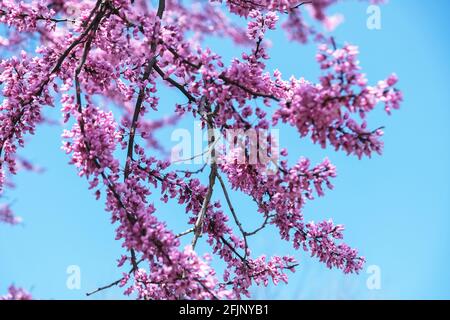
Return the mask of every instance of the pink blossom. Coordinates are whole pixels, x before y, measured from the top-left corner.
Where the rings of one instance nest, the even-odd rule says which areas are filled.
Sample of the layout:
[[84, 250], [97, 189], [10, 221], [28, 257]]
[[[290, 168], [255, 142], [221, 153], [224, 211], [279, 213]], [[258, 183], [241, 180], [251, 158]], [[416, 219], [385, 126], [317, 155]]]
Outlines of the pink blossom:
[[267, 29], [274, 30], [278, 19], [277, 13], [273, 12], [269, 12], [265, 15], [261, 14], [261, 12], [257, 10], [253, 10], [249, 14], [249, 16], [252, 20], [248, 24], [248, 29], [247, 33], [250, 39], [254, 40], [257, 39], [262, 39]]
[[0, 222], [8, 224], [13, 225], [19, 224], [22, 220], [21, 218], [16, 216], [11, 209], [9, 205], [5, 204], [1, 204], [0, 207]]
[[0, 296], [0, 300], [32, 300], [32, 297], [30, 293], [21, 288], [19, 288], [13, 285], [12, 285], [8, 288], [8, 292], [6, 295]]
[[[293, 0], [226, 0], [223, 6], [208, 2], [190, 4], [160, 0], [156, 8], [143, 1], [116, 0], [106, 1], [36, 1], [30, 2], [1, 0], [0, 21], [10, 32], [7, 38], [0, 38], [1, 49], [7, 53], [0, 63], [0, 81], [3, 97], [0, 108], [0, 192], [10, 185], [5, 177], [16, 173], [19, 167], [35, 168], [17, 155], [19, 147], [25, 147], [25, 137], [38, 131], [39, 126], [45, 124], [44, 108], [60, 104], [62, 120], [67, 127], [62, 134], [62, 147], [78, 175], [86, 180], [96, 199], [104, 202], [123, 252], [117, 262], [122, 271], [122, 278], [112, 283], [123, 288], [125, 294], [142, 299], [238, 299], [250, 295], [251, 286], [286, 283], [299, 264], [293, 255], [267, 257], [252, 253], [249, 239], [272, 225], [281, 239], [289, 242], [295, 250], [305, 250], [329, 267], [340, 269], [345, 273], [360, 272], [365, 259], [343, 241], [343, 227], [328, 220], [317, 223], [310, 222], [304, 205], [332, 189], [337, 170], [327, 158], [315, 165], [305, 156], [290, 164], [287, 150], [280, 145], [281, 153], [275, 150], [278, 144], [272, 135], [264, 136], [267, 130], [286, 124], [295, 128], [300, 138], [307, 137], [324, 148], [329, 146], [360, 158], [382, 152], [382, 126], [372, 126], [366, 116], [381, 104], [388, 114], [401, 105], [402, 94], [396, 87], [399, 78], [394, 74], [370, 86], [358, 60], [358, 47], [348, 44], [337, 46], [334, 40], [317, 31], [314, 26], [317, 21], [332, 30], [342, 19], [338, 16], [328, 16], [328, 8], [339, 0], [324, 0], [300, 3]], [[198, 170], [177, 170], [174, 164], [159, 156], [158, 151], [165, 153], [166, 142], [158, 140], [157, 130], [176, 124], [181, 116], [201, 121], [202, 129], [217, 132], [208, 136], [210, 161]], [[267, 68], [270, 58], [269, 31], [277, 28], [278, 19], [289, 40], [303, 42], [313, 40], [320, 44], [315, 60], [323, 73], [317, 81], [293, 75], [286, 79], [280, 71]], [[256, 203], [260, 227], [250, 230], [240, 219], [243, 209], [233, 203], [234, 192], [243, 193]], [[239, 53], [229, 62], [206, 46], [204, 40], [212, 36], [231, 40]], [[165, 220], [164, 203], [176, 202], [187, 230], [171, 230]], [[230, 151], [213, 145], [215, 138], [227, 139], [234, 130], [264, 135], [256, 141], [238, 137]], [[12, 224], [19, 222], [7, 204], [0, 207], [0, 221]], [[25, 291], [11, 286], [7, 298], [32, 298]], [[169, 105], [162, 89], [163, 85], [177, 93], [175, 106]], [[233, 14], [248, 18], [246, 29], [234, 22]], [[209, 247], [209, 254], [199, 255], [195, 245], [200, 242]], [[256, 147], [263, 151], [255, 161], [250, 161], [250, 151]]]

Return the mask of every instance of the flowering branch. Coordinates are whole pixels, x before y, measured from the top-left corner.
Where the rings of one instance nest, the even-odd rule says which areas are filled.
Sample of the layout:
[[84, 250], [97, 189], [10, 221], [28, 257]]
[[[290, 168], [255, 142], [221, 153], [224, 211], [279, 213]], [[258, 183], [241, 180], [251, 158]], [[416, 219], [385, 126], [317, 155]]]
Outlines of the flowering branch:
[[[401, 105], [402, 94], [396, 87], [398, 80], [394, 74], [371, 87], [359, 64], [357, 47], [347, 44], [341, 46], [306, 23], [301, 6], [310, 5], [311, 20], [329, 27], [331, 19], [325, 12], [336, 1], [226, 0], [226, 7], [206, 2], [191, 6], [177, 1], [160, 0], [156, 9], [143, 0], [46, 1], [29, 3], [1, 0], [0, 22], [12, 31], [4, 50], [11, 52], [11, 58], [1, 59], [0, 80], [3, 98], [0, 110], [0, 190], [4, 190], [18, 163], [17, 148], [25, 146], [24, 137], [37, 131], [38, 125], [44, 124], [43, 107], [60, 104], [64, 122], [72, 125], [63, 134], [63, 148], [80, 176], [85, 177], [96, 198], [105, 200], [105, 207], [116, 227], [116, 236], [126, 252], [119, 260], [118, 267], [129, 265], [123, 277], [86, 294], [91, 295], [115, 286], [123, 287], [127, 295], [133, 294], [139, 299], [226, 299], [250, 296], [250, 286], [288, 281], [287, 271], [294, 272], [298, 264], [293, 256], [254, 257], [248, 239], [262, 232], [278, 232], [281, 239], [289, 241], [295, 250], [302, 248], [330, 268], [337, 268], [346, 273], [358, 272], [363, 268], [364, 258], [342, 241], [344, 227], [331, 221], [307, 222], [304, 215], [305, 204], [331, 188], [336, 169], [327, 158], [316, 166], [304, 157], [289, 165], [287, 149], [277, 152], [278, 143], [272, 135], [263, 135], [270, 129], [288, 125], [296, 129], [300, 138], [308, 138], [324, 148], [329, 146], [360, 158], [382, 152], [382, 125], [371, 129], [365, 117], [381, 103], [388, 114]], [[317, 82], [294, 77], [287, 79], [277, 70], [269, 71], [265, 65], [270, 58], [267, 42], [268, 34], [277, 28], [280, 19], [290, 40], [304, 42], [311, 39], [320, 42], [316, 60], [323, 73]], [[155, 135], [156, 130], [176, 124], [181, 115], [199, 119], [208, 136], [208, 150], [188, 159], [170, 161], [158, 159], [158, 151], [163, 150]], [[177, 234], [155, 215], [156, 209], [152, 200], [158, 193], [162, 204], [174, 200], [187, 214], [187, 227]], [[255, 202], [262, 221], [254, 230], [247, 231], [242, 224], [238, 206], [232, 203], [232, 192], [241, 192]], [[170, 119], [148, 120], [147, 114], [158, 115], [161, 85], [175, 88], [188, 102], [176, 105]], [[204, 46], [204, 39], [210, 36], [228, 38], [245, 51], [226, 65], [219, 54]], [[219, 257], [225, 271], [219, 275], [209, 255], [199, 256], [195, 249], [202, 239], [211, 247], [210, 253]], [[198, 170], [177, 170], [173, 167], [179, 162], [196, 159], [207, 154], [208, 161]], [[18, 221], [8, 205], [0, 208], [0, 221], [13, 224]], [[233, 13], [248, 19], [247, 29], [235, 25], [229, 17]], [[36, 35], [40, 45], [32, 53], [24, 39]], [[223, 210], [215, 191], [216, 179], [225, 198], [227, 210]], [[182, 248], [183, 237], [192, 234], [191, 244]], [[27, 296], [14, 289], [10, 297]], [[229, 153], [219, 141], [231, 144]], [[204, 185], [201, 181], [202, 173], [208, 176]], [[254, 134], [254, 140], [239, 133]], [[74, 8], [79, 12], [75, 18], [71, 14]], [[260, 152], [255, 158], [252, 149]]]

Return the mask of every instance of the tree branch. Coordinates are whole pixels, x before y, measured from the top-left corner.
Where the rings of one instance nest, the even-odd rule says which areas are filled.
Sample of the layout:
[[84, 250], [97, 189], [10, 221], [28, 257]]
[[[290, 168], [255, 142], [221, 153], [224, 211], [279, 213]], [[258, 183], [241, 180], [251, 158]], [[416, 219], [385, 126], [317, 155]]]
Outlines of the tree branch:
[[209, 112], [210, 108], [207, 104], [206, 98], [204, 97], [200, 100], [199, 110], [202, 112], [206, 112], [208, 136], [208, 143], [210, 148], [211, 156], [211, 168], [209, 176], [209, 182], [207, 191], [203, 201], [202, 207], [200, 212], [198, 215], [194, 228], [194, 237], [192, 241], [192, 245], [193, 249], [195, 248], [197, 241], [200, 236], [202, 232], [203, 221], [207, 211], [211, 198], [217, 174], [217, 163], [215, 157], [215, 149], [213, 145], [215, 140], [214, 134], [214, 130], [212, 114]]

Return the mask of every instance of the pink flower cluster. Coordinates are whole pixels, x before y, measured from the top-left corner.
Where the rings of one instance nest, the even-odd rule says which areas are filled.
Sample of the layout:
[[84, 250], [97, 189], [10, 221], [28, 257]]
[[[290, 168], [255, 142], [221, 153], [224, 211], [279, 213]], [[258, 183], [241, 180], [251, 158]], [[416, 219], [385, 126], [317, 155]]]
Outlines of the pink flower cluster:
[[[180, 242], [168, 228], [154, 216], [155, 209], [153, 204], [148, 204], [146, 199], [151, 193], [150, 189], [145, 185], [145, 181], [156, 183], [157, 172], [167, 168], [167, 163], [157, 161], [153, 158], [146, 158], [143, 149], [136, 145], [135, 152], [141, 157], [135, 161], [130, 160], [130, 173], [123, 184], [117, 181], [119, 171], [118, 162], [113, 155], [117, 143], [120, 138], [113, 118], [111, 113], [106, 113], [88, 104], [84, 110], [83, 114], [77, 116], [77, 121], [71, 131], [65, 131], [62, 136], [73, 141], [66, 141], [63, 146], [64, 151], [72, 154], [72, 162], [79, 170], [79, 174], [86, 176], [89, 180], [91, 188], [95, 188], [101, 180], [107, 187], [107, 210], [111, 212], [113, 223], [119, 222], [116, 239], [123, 240], [123, 245], [132, 255], [132, 259], [137, 259], [134, 254], [140, 254], [142, 259], [148, 262], [151, 273], [148, 275], [140, 269], [133, 272], [135, 277], [134, 284], [126, 290], [127, 295], [137, 291], [138, 298], [166, 299], [185, 298], [193, 299], [218, 298], [231, 297], [227, 290], [218, 290], [216, 286], [217, 282], [214, 271], [195, 254], [189, 247], [182, 251], [178, 249]], [[126, 284], [128, 279], [124, 278], [122, 285]], [[137, 265], [137, 260], [132, 260], [133, 264]], [[169, 178], [165, 178], [166, 183], [170, 182]], [[156, 164], [156, 170], [150, 167]], [[99, 190], [96, 191], [97, 197], [99, 197]]]
[[[31, 167], [17, 156], [17, 149], [24, 146], [26, 134], [34, 134], [39, 124], [43, 123], [43, 106], [53, 106], [55, 98], [59, 99], [63, 120], [72, 127], [62, 132], [63, 148], [79, 175], [86, 178], [97, 199], [104, 199], [124, 252], [117, 265], [130, 267], [115, 284], [124, 287], [125, 293], [143, 299], [224, 299], [249, 296], [252, 285], [287, 282], [287, 271], [294, 271], [298, 264], [293, 256], [253, 257], [249, 239], [272, 224], [278, 231], [281, 238], [292, 243], [294, 249], [303, 248], [328, 266], [340, 269], [347, 273], [360, 271], [365, 259], [342, 241], [343, 227], [328, 221], [306, 223], [304, 216], [305, 203], [333, 188], [331, 181], [336, 175], [336, 168], [326, 159], [314, 167], [303, 157], [290, 167], [286, 158], [279, 162], [273, 149], [275, 141], [270, 135], [255, 143], [237, 139], [241, 146], [228, 153], [209, 142], [211, 161], [198, 170], [180, 172], [174, 169], [175, 164], [158, 158], [156, 150], [165, 150], [156, 135], [157, 130], [176, 124], [181, 115], [201, 120], [203, 129], [215, 130], [219, 138], [227, 139], [228, 129], [260, 132], [286, 124], [296, 127], [301, 137], [308, 136], [323, 147], [329, 145], [360, 157], [382, 151], [382, 128], [368, 129], [366, 115], [382, 103], [388, 113], [399, 107], [403, 95], [395, 87], [398, 78], [394, 75], [370, 87], [359, 66], [356, 46], [346, 45], [341, 48], [308, 25], [302, 15], [303, 8], [309, 10], [312, 18], [330, 27], [340, 21], [326, 15], [326, 9], [338, 0], [324, 0], [300, 3], [293, 0], [227, 0], [228, 13], [219, 5], [208, 2], [190, 4], [160, 0], [156, 8], [143, 0], [97, 0], [77, 1], [45, 0], [37, 2], [0, 1], [0, 23], [5, 24], [11, 32], [7, 41], [0, 40], [2, 48], [9, 55], [0, 62], [0, 81], [3, 99], [0, 108], [0, 190], [6, 185], [5, 174], [15, 174], [18, 164]], [[268, 70], [269, 50], [267, 44], [267, 31], [274, 29], [279, 18], [290, 39], [305, 42], [310, 36], [329, 44], [321, 45], [316, 59], [324, 73], [317, 84], [295, 76], [285, 80], [278, 70]], [[156, 214], [155, 197], [158, 192], [161, 204], [174, 200], [186, 214], [187, 231], [175, 232]], [[233, 205], [233, 195], [226, 190], [230, 185], [232, 190], [246, 194], [256, 203], [262, 224], [254, 230], [247, 230], [240, 220], [241, 208]], [[226, 64], [218, 54], [203, 45], [208, 36], [228, 37], [234, 44], [252, 47]], [[209, 255], [201, 256], [195, 252], [196, 243], [204, 240], [225, 270], [219, 274]], [[265, 161], [237, 161], [237, 157], [249, 158], [249, 150], [256, 146], [265, 150]], [[164, 85], [178, 93], [176, 106], [171, 110], [161, 90]], [[0, 208], [0, 222], [17, 223], [8, 205]], [[229, 17], [229, 12], [250, 18], [246, 30]], [[26, 293], [12, 287], [9, 294], [26, 297]], [[208, 181], [204, 183], [200, 174], [209, 170]], [[226, 206], [217, 200], [219, 194], [224, 194]], [[33, 49], [34, 41], [25, 41], [34, 36], [39, 46]], [[183, 239], [193, 238], [186, 247]], [[285, 158], [288, 153], [284, 148], [280, 155]]]
[[325, 17], [325, 10], [331, 5], [338, 0], [316, 0], [308, 2], [304, 1], [292, 0], [258, 0], [254, 1], [238, 0], [226, 0], [227, 5], [230, 7], [230, 11], [237, 14], [241, 15], [246, 16], [250, 14], [252, 10], [256, 10], [263, 11], [267, 10], [272, 11], [277, 11], [281, 13], [289, 13], [303, 6], [310, 5], [310, 9], [312, 12], [312, 16], [318, 20], [323, 20]]
[[[328, 220], [316, 224], [313, 222], [306, 224], [306, 235], [299, 235], [295, 241], [301, 242], [306, 240], [310, 249], [312, 256], [318, 257], [320, 261], [325, 263], [330, 269], [334, 267], [341, 269], [346, 273], [350, 273], [361, 270], [365, 261], [364, 257], [358, 257], [358, 252], [344, 243], [336, 244], [336, 240], [343, 238], [343, 233], [344, 227], [341, 225], [334, 225], [332, 221]], [[302, 239], [304, 237], [307, 239]]]
[[6, 295], [0, 296], [0, 300], [32, 300], [32, 297], [30, 293], [29, 293], [25, 290], [21, 288], [19, 288], [13, 285], [12, 285], [8, 288], [8, 292]]
[[53, 26], [52, 18], [56, 13], [48, 8], [43, 1], [35, 1], [31, 4], [24, 1], [0, 0], [0, 22], [9, 26], [14, 26], [19, 31], [32, 31], [36, 30], [38, 21], [44, 21], [47, 27]]
[[[250, 195], [257, 204], [267, 223], [276, 225], [280, 232], [281, 237], [286, 240], [291, 240], [295, 249], [302, 248], [307, 251], [311, 251], [312, 255], [319, 257], [319, 260], [330, 266], [342, 269], [346, 272], [358, 272], [362, 267], [363, 258], [358, 256], [356, 250], [350, 248], [345, 244], [338, 244], [334, 241], [342, 238], [340, 233], [333, 233], [331, 238], [327, 236], [325, 241], [315, 241], [321, 238], [313, 227], [313, 223], [305, 225], [302, 212], [306, 199], [310, 200], [314, 199], [314, 190], [319, 197], [324, 195], [324, 186], [333, 189], [330, 179], [336, 176], [336, 169], [327, 159], [311, 169], [309, 160], [303, 158], [294, 166], [288, 169], [286, 161], [282, 161], [277, 173], [267, 173], [265, 165], [251, 165], [245, 164], [235, 165], [233, 159], [221, 162], [221, 169], [226, 173], [233, 188]], [[328, 226], [327, 222], [321, 222], [319, 227]], [[329, 230], [322, 227], [322, 233]], [[229, 157], [236, 157], [232, 153]]]
[[273, 12], [269, 12], [264, 15], [258, 10], [253, 10], [249, 13], [249, 17], [253, 20], [249, 20], [247, 33], [250, 39], [255, 40], [263, 38], [265, 33], [267, 29], [274, 30], [278, 19], [277, 13]]
[[0, 222], [12, 225], [14, 225], [18, 224], [22, 221], [21, 218], [16, 216], [13, 212], [8, 204], [0, 204]]
[[235, 297], [239, 298], [243, 295], [250, 297], [249, 289], [253, 283], [267, 286], [270, 278], [275, 285], [282, 281], [287, 283], [287, 270], [295, 271], [296, 262], [294, 258], [289, 256], [282, 257], [274, 256], [267, 262], [265, 254], [255, 259], [250, 257], [251, 253], [246, 239], [247, 235], [243, 234], [244, 239], [237, 237], [227, 223], [229, 219], [220, 208], [220, 203], [216, 202], [213, 209], [211, 207], [204, 225], [204, 232], [208, 234], [208, 238], [207, 242], [211, 245], [214, 253], [224, 260], [227, 266], [226, 270], [223, 275], [224, 282], [220, 287], [232, 286], [232, 291]]
[[[112, 112], [106, 112], [88, 103], [82, 114], [77, 114], [77, 121], [71, 130], [65, 130], [62, 136], [65, 141], [63, 144], [63, 150], [68, 154], [72, 154], [72, 158], [71, 162], [78, 168], [79, 176], [86, 176], [90, 181], [90, 188], [96, 188], [99, 183], [99, 177], [105, 173], [105, 168], [108, 168], [112, 173], [117, 175], [119, 170], [119, 162], [114, 158], [113, 154], [121, 137], [114, 119]], [[110, 175], [108, 179], [115, 181], [118, 176]]]
[[206, 255], [203, 261], [197, 257], [191, 246], [187, 246], [184, 250], [182, 255], [176, 261], [187, 268], [169, 283], [167, 280], [167, 270], [153, 270], [149, 275], [144, 269], [140, 269], [135, 273], [134, 280], [134, 285], [126, 293], [137, 292], [138, 299], [145, 299], [145, 300], [166, 298], [173, 299], [228, 299], [234, 297], [230, 290], [216, 290], [218, 282], [215, 276], [215, 271], [208, 265], [210, 258]]
[[3, 84], [2, 96], [4, 97], [0, 106], [0, 169], [4, 170], [8, 169], [12, 174], [16, 173], [15, 162], [15, 154], [18, 146], [24, 146], [23, 136], [28, 133], [34, 134], [36, 124], [41, 121], [40, 105], [45, 104], [52, 104], [52, 99], [41, 85], [48, 67], [42, 59], [38, 58], [29, 58], [27, 53], [22, 51], [19, 57], [15, 56], [9, 59], [2, 60], [0, 64], [0, 84]]
[[[393, 109], [398, 109], [403, 95], [394, 87], [397, 82], [397, 76], [391, 75], [387, 80], [379, 82], [375, 87], [367, 86], [367, 80], [361, 72], [357, 58], [358, 50], [355, 46], [347, 45], [341, 49], [330, 49], [327, 45], [322, 45], [318, 54], [317, 59], [325, 73], [322, 77], [319, 84], [313, 84], [302, 79], [298, 80], [292, 79], [286, 86], [289, 91], [288, 96], [282, 102], [280, 107], [275, 113], [272, 119], [274, 125], [281, 121], [295, 126], [302, 137], [310, 134], [313, 141], [325, 148], [328, 142], [337, 150], [342, 149], [349, 154], [356, 154], [359, 158], [365, 155], [370, 156], [372, 152], [381, 153], [383, 145], [380, 139], [383, 133], [380, 127], [372, 130], [367, 129], [366, 114], [373, 110], [378, 103], [384, 103], [385, 109], [388, 113]], [[360, 124], [356, 121], [355, 115], [363, 120]]]

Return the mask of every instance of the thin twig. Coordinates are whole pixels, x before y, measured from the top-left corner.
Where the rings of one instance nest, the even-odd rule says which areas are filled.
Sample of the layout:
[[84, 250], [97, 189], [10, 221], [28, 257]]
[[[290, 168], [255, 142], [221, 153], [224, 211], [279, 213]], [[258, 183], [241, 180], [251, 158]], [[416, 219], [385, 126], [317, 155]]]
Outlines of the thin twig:
[[235, 211], [230, 198], [224, 182], [222, 178], [218, 172], [216, 175], [220, 183], [226, 199], [226, 201], [231, 212], [235, 222], [239, 229], [243, 237], [245, 245], [244, 254], [244, 258], [246, 258], [247, 257], [248, 249], [247, 234], [242, 225]]
[[183, 236], [191, 233], [194, 232], [194, 228], [189, 228], [191, 229], [188, 229], [176, 235], [176, 239], [177, 238], [183, 237]]
[[188, 92], [184, 86], [180, 84], [175, 80], [165, 75], [165, 74], [161, 68], [155, 63], [153, 67], [156, 72], [160, 75], [162, 79], [168, 82], [181, 91], [188, 99], [188, 103], [196, 102], [196, 99]]
[[213, 129], [214, 129], [212, 115], [207, 111], [210, 111], [210, 107], [207, 104], [206, 98], [202, 97], [199, 107], [199, 111], [200, 110], [207, 112], [207, 121], [208, 139], [208, 143], [211, 149], [211, 168], [209, 176], [209, 182], [206, 194], [204, 198], [201, 210], [197, 217], [194, 228], [194, 237], [192, 241], [192, 247], [195, 248], [197, 242], [202, 232], [203, 222], [205, 216], [211, 199], [216, 178], [217, 172], [217, 163], [215, 157], [215, 151], [214, 147], [211, 148], [215, 140]]
[[[109, 284], [98, 288], [90, 292], [88, 292], [87, 291], [86, 296], [90, 296], [94, 294], [99, 292], [117, 285], [122, 281], [123, 281], [125, 277], [121, 277], [121, 278]], [[128, 273], [129, 274], [133, 273], [135, 270], [134, 266]], [[141, 260], [137, 262], [137, 266], [138, 265], [144, 260], [142, 258]]]

